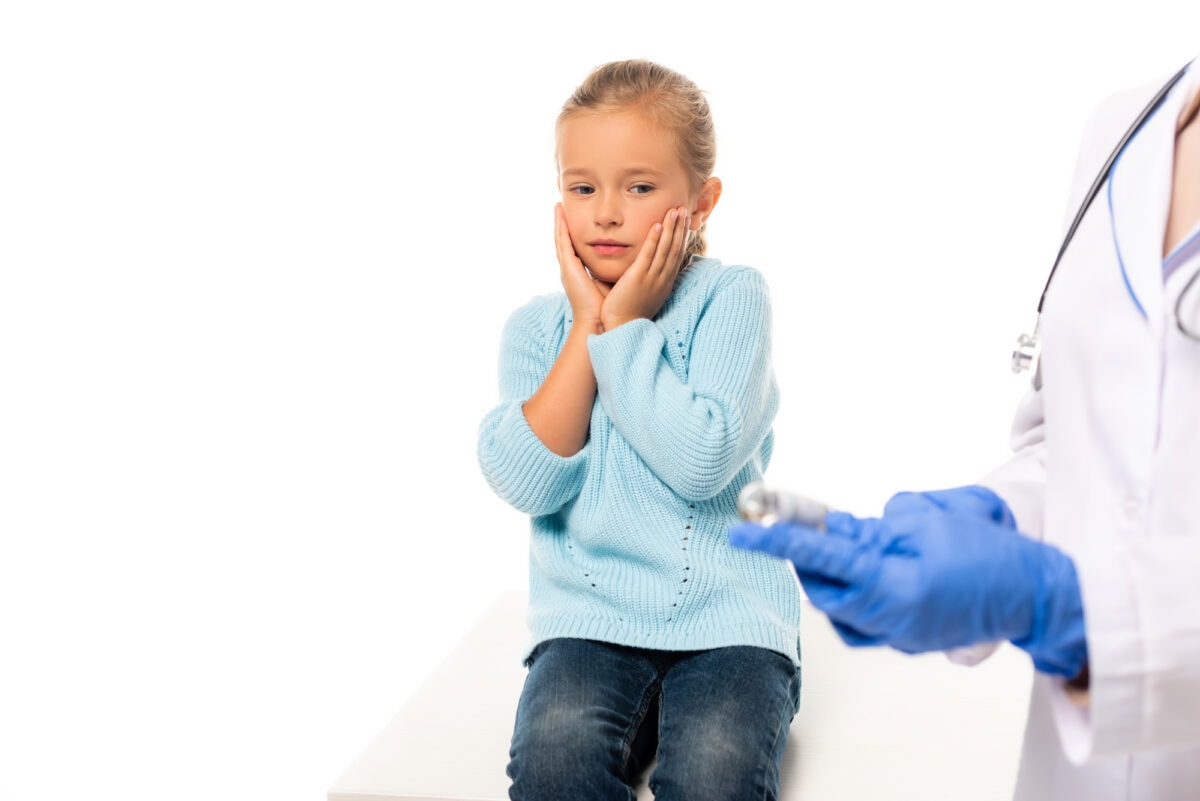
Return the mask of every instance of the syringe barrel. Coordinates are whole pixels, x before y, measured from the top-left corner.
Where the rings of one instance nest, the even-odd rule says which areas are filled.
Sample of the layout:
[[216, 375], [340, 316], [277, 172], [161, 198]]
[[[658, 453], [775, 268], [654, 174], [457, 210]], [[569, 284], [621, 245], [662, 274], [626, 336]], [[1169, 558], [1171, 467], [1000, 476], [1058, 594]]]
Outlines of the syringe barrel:
[[824, 531], [825, 527], [825, 519], [829, 509], [825, 504], [804, 496], [770, 488], [762, 482], [751, 482], [742, 489], [738, 498], [738, 509], [743, 519], [768, 526], [778, 522], [791, 522]]

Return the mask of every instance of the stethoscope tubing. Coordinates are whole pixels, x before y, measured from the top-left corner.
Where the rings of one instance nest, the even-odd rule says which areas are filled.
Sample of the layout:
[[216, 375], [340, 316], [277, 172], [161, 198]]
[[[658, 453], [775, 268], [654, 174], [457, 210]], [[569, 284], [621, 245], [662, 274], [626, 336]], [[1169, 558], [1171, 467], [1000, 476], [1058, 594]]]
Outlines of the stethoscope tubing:
[[1105, 182], [1109, 180], [1113, 167], [1129, 143], [1161, 106], [1171, 91], [1187, 72], [1191, 63], [1185, 65], [1164, 84], [1137, 117], [1119, 141], [1096, 176], [1075, 215], [1065, 235], [1048, 276], [1038, 303], [1037, 312], [1040, 317], [1049, 288], [1060, 263], [1073, 239], [1080, 224]]
[[1196, 270], [1181, 290], [1177, 298], [1175, 306], [1175, 315], [1176, 325], [1179, 331], [1190, 340], [1200, 342], [1200, 334], [1189, 330], [1183, 323], [1182, 306], [1184, 300], [1192, 289], [1197, 283], [1197, 279], [1200, 278], [1200, 270]]
[[[1040, 362], [1040, 340], [1041, 318], [1045, 301], [1057, 270], [1080, 225], [1105, 183], [1110, 181], [1112, 170], [1127, 146], [1160, 107], [1173, 89], [1188, 71], [1193, 62], [1188, 62], [1173, 75], [1156, 93], [1138, 115], [1120, 139], [1095, 177], [1067, 230], [1048, 275], [1038, 302], [1033, 334], [1021, 334], [1012, 355], [1012, 370], [1017, 373], [1032, 369], [1034, 389], [1041, 387]], [[1200, 337], [1186, 330], [1180, 316], [1182, 299], [1197, 281], [1199, 273], [1191, 278], [1181, 293], [1175, 307], [1177, 325], [1184, 334], [1194, 340], [1200, 341]], [[1141, 312], [1140, 304], [1134, 295], [1133, 300]]]

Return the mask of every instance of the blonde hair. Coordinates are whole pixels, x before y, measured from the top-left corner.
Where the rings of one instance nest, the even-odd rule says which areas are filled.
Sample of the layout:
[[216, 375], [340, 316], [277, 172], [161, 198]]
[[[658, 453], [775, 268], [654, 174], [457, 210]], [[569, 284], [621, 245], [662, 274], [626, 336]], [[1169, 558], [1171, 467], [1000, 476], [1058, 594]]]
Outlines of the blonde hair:
[[[564, 104], [556, 123], [557, 130], [566, 119], [582, 112], [638, 110], [653, 123], [675, 135], [681, 163], [687, 172], [693, 191], [697, 191], [712, 175], [716, 158], [715, 132], [709, 105], [702, 92], [691, 80], [668, 68], [647, 60], [634, 59], [607, 63], [593, 70]], [[684, 265], [694, 256], [706, 253], [705, 221], [698, 230], [690, 233], [684, 254]]]

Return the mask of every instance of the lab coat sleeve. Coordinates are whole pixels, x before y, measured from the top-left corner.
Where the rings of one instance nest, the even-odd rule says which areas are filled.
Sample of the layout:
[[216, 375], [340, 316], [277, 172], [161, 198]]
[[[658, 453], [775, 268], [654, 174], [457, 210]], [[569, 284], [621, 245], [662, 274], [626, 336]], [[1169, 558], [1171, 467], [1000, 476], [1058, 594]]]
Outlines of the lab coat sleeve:
[[1074, 554], [1087, 614], [1089, 653], [1094, 669], [1086, 706], [1071, 702], [1060, 680], [1045, 675], [1037, 678], [1048, 695], [1066, 757], [1077, 764], [1093, 757], [1200, 747], [1200, 597], [1195, 582], [1200, 573], [1200, 556], [1193, 536], [1154, 536], [1106, 544]]
[[479, 429], [477, 456], [484, 478], [497, 495], [518, 510], [531, 515], [543, 515], [555, 512], [576, 496], [582, 488], [588, 457], [588, 445], [570, 457], [560, 456], [549, 450], [531, 429], [523, 412], [523, 404], [540, 386], [557, 356], [564, 316], [553, 313], [548, 307], [556, 301], [550, 296], [533, 301], [514, 312], [504, 327], [499, 367], [500, 401], [484, 418]]

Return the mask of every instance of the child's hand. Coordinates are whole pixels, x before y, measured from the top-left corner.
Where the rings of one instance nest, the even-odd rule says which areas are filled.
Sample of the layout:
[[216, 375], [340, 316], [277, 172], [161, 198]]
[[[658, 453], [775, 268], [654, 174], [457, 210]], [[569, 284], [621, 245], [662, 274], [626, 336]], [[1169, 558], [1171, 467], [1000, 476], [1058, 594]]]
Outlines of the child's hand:
[[556, 205], [555, 214], [555, 240], [557, 257], [560, 264], [560, 278], [573, 311], [574, 324], [593, 327], [597, 332], [601, 331], [601, 309], [609, 287], [594, 279], [580, 260], [574, 248], [566, 222], [561, 203]]
[[614, 285], [605, 298], [601, 310], [601, 321], [606, 332], [630, 320], [641, 318], [652, 319], [659, 311], [673, 289], [675, 280], [682, 266], [682, 259], [688, 231], [688, 214], [685, 207], [668, 210], [663, 222], [652, 227], [635, 261]]

